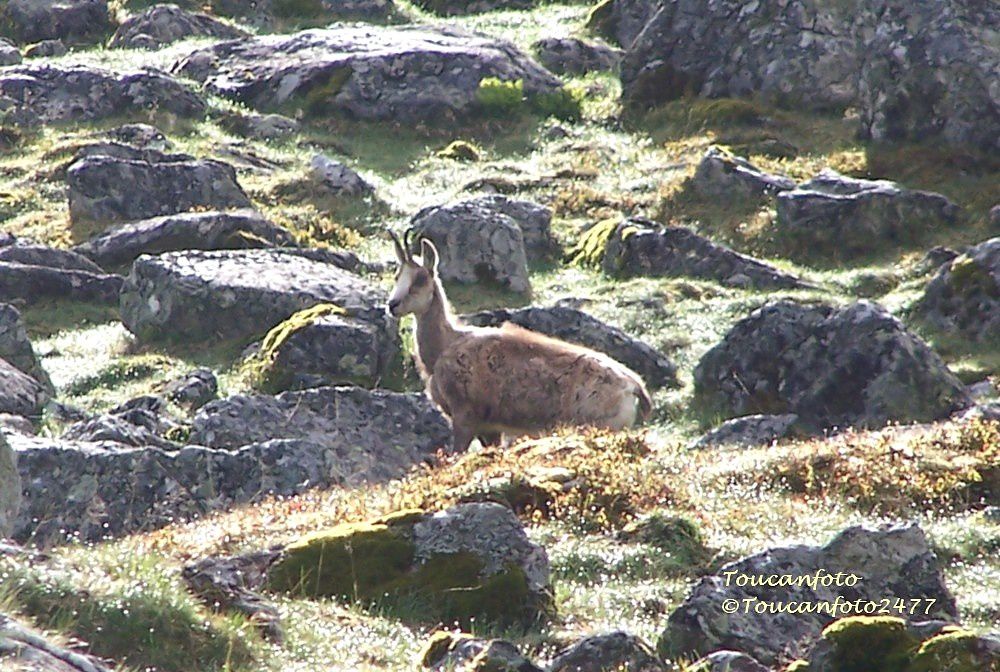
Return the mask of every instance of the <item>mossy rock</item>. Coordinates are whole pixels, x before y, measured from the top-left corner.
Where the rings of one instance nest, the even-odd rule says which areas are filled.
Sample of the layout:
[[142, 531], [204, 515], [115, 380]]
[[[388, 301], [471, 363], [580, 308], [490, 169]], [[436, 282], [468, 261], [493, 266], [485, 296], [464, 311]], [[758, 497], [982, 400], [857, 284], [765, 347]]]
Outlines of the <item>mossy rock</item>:
[[785, 669], [784, 672], [809, 672], [810, 668], [808, 661], [800, 659], [791, 662]]
[[606, 250], [609, 242], [614, 235], [621, 220], [620, 218], [609, 218], [598, 222], [582, 233], [577, 242], [567, 253], [567, 259], [570, 264], [585, 267], [600, 267], [604, 260]]
[[906, 622], [901, 618], [886, 616], [843, 618], [829, 625], [822, 633], [822, 638], [832, 646], [824, 668], [833, 672], [908, 672], [908, 662], [920, 643], [908, 630]]
[[701, 531], [694, 522], [686, 518], [656, 513], [628, 525], [621, 534], [624, 538], [649, 544], [665, 551], [681, 566], [691, 567], [703, 564], [712, 558], [712, 554], [705, 544]]
[[[305, 95], [303, 103], [303, 108], [306, 113], [312, 116], [326, 115], [333, 106], [331, 101], [341, 90], [353, 74], [353, 70], [349, 65], [330, 70], [325, 83], [313, 85]], [[306, 3], [310, 0], [302, 0]]]
[[945, 628], [941, 633], [923, 642], [913, 657], [907, 672], [995, 672], [1000, 669], [1000, 659], [985, 662], [978, 653], [979, 638], [975, 633], [959, 628]]
[[1000, 289], [988, 270], [979, 265], [976, 261], [963, 255], [954, 260], [950, 269], [950, 284], [956, 293], [963, 295], [983, 294], [990, 297], [1000, 297]]
[[603, 0], [593, 6], [589, 12], [585, 24], [587, 29], [600, 36], [611, 41], [615, 41], [615, 33], [617, 28], [614, 22], [614, 10], [615, 0]]
[[466, 141], [456, 140], [451, 143], [446, 147], [438, 151], [436, 155], [440, 158], [464, 162], [477, 162], [481, 160], [481, 150], [475, 145]]

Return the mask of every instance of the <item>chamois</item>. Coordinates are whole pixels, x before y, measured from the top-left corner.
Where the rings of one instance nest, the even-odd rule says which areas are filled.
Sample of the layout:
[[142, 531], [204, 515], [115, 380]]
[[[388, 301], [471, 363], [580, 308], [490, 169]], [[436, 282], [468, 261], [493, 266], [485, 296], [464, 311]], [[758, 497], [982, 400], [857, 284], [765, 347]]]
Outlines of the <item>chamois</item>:
[[602, 353], [550, 337], [507, 323], [498, 328], [474, 327], [460, 323], [453, 314], [437, 272], [438, 252], [430, 241], [422, 238], [420, 262], [412, 257], [408, 230], [402, 244], [397, 236], [390, 232], [399, 263], [396, 285], [386, 308], [392, 316], [415, 315], [418, 366], [430, 397], [452, 421], [454, 452], [465, 451], [475, 436], [503, 434], [504, 441], [521, 434], [531, 434], [561, 426], [591, 426], [618, 430], [649, 417], [652, 402], [641, 378], [635, 372]]

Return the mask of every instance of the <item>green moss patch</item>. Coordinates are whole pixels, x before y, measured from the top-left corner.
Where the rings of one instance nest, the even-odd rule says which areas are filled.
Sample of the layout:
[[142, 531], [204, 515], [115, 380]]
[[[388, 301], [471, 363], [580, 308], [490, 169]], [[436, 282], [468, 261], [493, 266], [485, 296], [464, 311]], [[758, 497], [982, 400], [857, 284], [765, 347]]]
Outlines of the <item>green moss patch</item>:
[[994, 672], [1000, 668], [1000, 661], [994, 661], [992, 667], [984, 668], [984, 661], [977, 655], [978, 637], [970, 631], [954, 628], [946, 628], [942, 633], [925, 641], [914, 656], [908, 672], [983, 672]]
[[838, 672], [870, 672], [875, 669], [881, 672], [907, 672], [907, 663], [919, 643], [907, 630], [906, 622], [902, 618], [879, 616], [875, 617], [854, 617], [841, 619], [828, 626], [822, 633], [822, 637], [833, 646], [831, 659], [832, 669]]
[[577, 242], [566, 254], [568, 262], [573, 265], [588, 267], [600, 267], [604, 257], [609, 241], [614, 234], [621, 219], [616, 217], [603, 220], [597, 223], [582, 233]]
[[688, 518], [654, 513], [625, 527], [622, 534], [624, 538], [645, 543], [667, 552], [678, 565], [689, 568], [703, 565], [711, 559], [712, 553], [706, 545], [701, 531], [695, 523]]
[[441, 158], [464, 162], [477, 162], [481, 160], [481, 150], [475, 145], [469, 142], [460, 140], [457, 140], [452, 142], [446, 147], [438, 151], [436, 155]]

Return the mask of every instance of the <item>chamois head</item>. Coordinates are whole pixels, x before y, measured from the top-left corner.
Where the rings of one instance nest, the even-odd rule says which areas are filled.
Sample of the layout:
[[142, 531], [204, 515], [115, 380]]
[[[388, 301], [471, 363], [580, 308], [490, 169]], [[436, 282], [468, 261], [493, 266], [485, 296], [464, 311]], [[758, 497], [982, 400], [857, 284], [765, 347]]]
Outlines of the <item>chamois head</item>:
[[398, 317], [408, 314], [422, 314], [429, 308], [435, 296], [438, 253], [433, 244], [427, 239], [421, 239], [421, 259], [418, 263], [409, 252], [411, 230], [406, 231], [403, 244], [396, 235], [390, 232], [399, 264], [396, 276], [396, 285], [387, 306], [388, 312], [392, 315]]

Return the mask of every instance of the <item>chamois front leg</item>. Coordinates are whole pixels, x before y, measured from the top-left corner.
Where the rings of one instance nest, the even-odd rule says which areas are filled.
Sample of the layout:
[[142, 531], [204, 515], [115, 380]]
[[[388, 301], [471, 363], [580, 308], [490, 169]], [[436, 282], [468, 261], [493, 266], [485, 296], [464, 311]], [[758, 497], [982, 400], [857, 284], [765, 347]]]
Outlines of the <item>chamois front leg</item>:
[[453, 439], [452, 454], [464, 453], [468, 448], [475, 436], [475, 424], [461, 417], [452, 417], [452, 424]]

